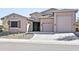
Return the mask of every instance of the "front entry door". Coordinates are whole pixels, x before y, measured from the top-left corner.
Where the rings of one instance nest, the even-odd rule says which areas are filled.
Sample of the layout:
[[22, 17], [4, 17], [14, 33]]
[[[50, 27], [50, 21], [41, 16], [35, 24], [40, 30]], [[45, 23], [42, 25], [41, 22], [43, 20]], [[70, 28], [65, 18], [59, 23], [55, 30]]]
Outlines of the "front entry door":
[[40, 31], [40, 22], [33, 22], [33, 31]]

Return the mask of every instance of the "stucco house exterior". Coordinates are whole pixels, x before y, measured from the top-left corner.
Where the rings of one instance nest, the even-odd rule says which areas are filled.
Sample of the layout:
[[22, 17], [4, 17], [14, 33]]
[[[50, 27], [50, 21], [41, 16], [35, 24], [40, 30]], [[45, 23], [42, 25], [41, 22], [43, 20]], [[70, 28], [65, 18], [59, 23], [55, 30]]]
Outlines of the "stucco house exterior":
[[63, 9], [59, 10], [59, 9], [58, 9], [53, 8], [49, 9], [39, 13], [40, 12], [35, 12], [29, 15], [31, 15], [32, 22], [33, 20], [32, 25], [33, 25], [32, 30], [34, 31], [47, 32], [75, 32], [75, 26], [74, 26], [76, 18], [76, 14], [77, 10], [73, 9]]
[[[9, 31], [12, 32], [28, 32], [26, 31], [33, 32], [75, 32], [75, 26], [74, 26], [76, 19], [76, 14], [77, 10], [75, 9], [58, 9], [53, 8], [40, 12], [35, 12], [29, 15], [32, 16], [30, 18], [23, 16], [13, 13], [7, 16], [3, 17], [5, 19], [3, 20], [8, 20], [8, 22], [7, 22], [9, 26]], [[29, 24], [31, 25], [28, 25]]]

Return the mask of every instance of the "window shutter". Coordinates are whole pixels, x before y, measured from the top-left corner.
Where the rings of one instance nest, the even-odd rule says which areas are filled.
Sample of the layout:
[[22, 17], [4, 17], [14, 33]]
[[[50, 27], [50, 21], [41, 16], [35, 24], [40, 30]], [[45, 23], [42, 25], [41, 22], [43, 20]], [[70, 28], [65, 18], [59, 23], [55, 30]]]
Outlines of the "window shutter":
[[22, 22], [18, 21], [18, 27], [21, 28], [21, 23]]

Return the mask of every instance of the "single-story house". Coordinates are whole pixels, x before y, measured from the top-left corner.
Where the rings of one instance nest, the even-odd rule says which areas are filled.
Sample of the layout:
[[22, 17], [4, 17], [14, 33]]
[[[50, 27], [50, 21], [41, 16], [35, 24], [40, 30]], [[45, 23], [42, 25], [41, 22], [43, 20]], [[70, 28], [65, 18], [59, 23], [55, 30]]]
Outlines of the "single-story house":
[[23, 16], [13, 13], [2, 18], [2, 19], [7, 20], [9, 21], [7, 22], [9, 26], [9, 31], [12, 32], [28, 32], [26, 31], [33, 32], [75, 32], [75, 26], [74, 26], [76, 19], [76, 14], [77, 10], [75, 9], [58, 9], [53, 8], [40, 12], [35, 12], [29, 15], [32, 16], [28, 18], [28, 17]]

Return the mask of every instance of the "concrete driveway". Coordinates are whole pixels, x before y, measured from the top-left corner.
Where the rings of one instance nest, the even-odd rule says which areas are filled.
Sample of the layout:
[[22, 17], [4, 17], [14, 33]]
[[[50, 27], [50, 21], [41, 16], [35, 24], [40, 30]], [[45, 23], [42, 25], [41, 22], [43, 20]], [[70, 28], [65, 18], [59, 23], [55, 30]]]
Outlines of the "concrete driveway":
[[33, 36], [32, 40], [57, 40], [62, 39], [62, 40], [66, 39], [70, 40], [68, 39], [77, 39], [78, 37], [73, 33], [53, 33], [49, 34], [51, 33], [47, 34], [49, 33], [45, 34], [47, 33], [43, 34], [45, 33], [41, 34], [37, 33], [39, 34], [34, 34], [34, 38]]

